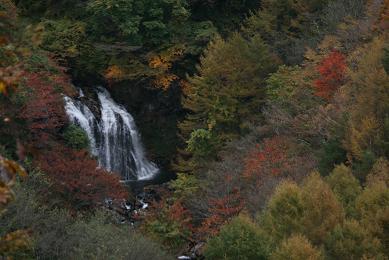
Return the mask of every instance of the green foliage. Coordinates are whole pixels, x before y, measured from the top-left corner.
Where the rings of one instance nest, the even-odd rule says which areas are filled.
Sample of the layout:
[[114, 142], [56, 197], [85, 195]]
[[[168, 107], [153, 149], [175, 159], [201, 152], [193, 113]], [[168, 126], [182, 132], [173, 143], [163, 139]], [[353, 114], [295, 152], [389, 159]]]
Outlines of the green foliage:
[[337, 198], [342, 204], [347, 216], [356, 217], [355, 206], [355, 200], [362, 190], [358, 180], [354, 177], [350, 168], [342, 164], [335, 167], [334, 171], [325, 179], [330, 186], [332, 190], [335, 194]]
[[199, 116], [200, 123], [207, 124], [209, 128], [220, 132], [222, 127], [228, 131], [234, 130], [239, 123], [245, 119], [249, 119], [251, 114], [259, 110], [261, 103], [263, 103], [264, 89], [262, 85], [267, 74], [274, 69], [274, 61], [267, 47], [259, 37], [254, 37], [246, 41], [241, 35], [236, 33], [227, 40], [224, 40], [219, 37], [214, 40], [209, 46], [201, 60], [201, 65], [199, 75], [195, 76], [190, 79], [191, 86], [187, 97], [184, 101], [184, 107], [196, 113], [193, 117]]
[[210, 130], [202, 129], [197, 129], [191, 133], [190, 139], [187, 142], [187, 150], [192, 153], [195, 158], [200, 159], [208, 159], [214, 157], [216, 152], [217, 144], [218, 143], [216, 138], [212, 133]]
[[204, 254], [206, 259], [259, 259], [268, 259], [269, 255], [269, 243], [267, 238], [263, 231], [246, 216], [238, 216], [232, 220], [229, 224], [225, 225], [217, 236], [210, 239], [207, 243]]
[[36, 51], [32, 53], [32, 55], [27, 59], [26, 63], [28, 71], [34, 72], [45, 71], [55, 73], [59, 71], [54, 67], [50, 63], [49, 59], [46, 54], [45, 54], [41, 51]]
[[281, 260], [285, 259], [294, 260], [306, 259], [313, 260], [319, 260], [324, 259], [321, 251], [313, 246], [308, 239], [301, 235], [292, 235], [291, 237], [283, 241], [281, 245], [272, 253], [270, 259], [273, 260]]
[[375, 238], [363, 227], [355, 220], [349, 220], [338, 226], [331, 232], [327, 239], [325, 244], [326, 248], [327, 255], [332, 259], [346, 259], [344, 260], [353, 259], [383, 259], [383, 255], [380, 252], [381, 247], [380, 242]]
[[39, 26], [43, 26], [42, 41], [42, 47], [47, 50], [52, 52], [57, 56], [63, 58], [73, 58], [79, 56], [81, 51], [81, 46], [85, 44], [86, 38], [85, 23], [78, 21], [73, 21], [66, 19], [61, 20], [49, 20], [42, 22]]
[[383, 57], [382, 58], [382, 62], [385, 70], [388, 75], [389, 73], [389, 48], [385, 48], [384, 51]]
[[248, 14], [252, 11], [257, 10], [260, 6], [260, 2], [256, 0], [214, 0], [210, 1], [188, 0], [191, 6], [192, 16], [198, 19], [203, 19], [212, 21], [215, 25], [221, 34], [226, 35], [231, 31], [239, 29], [239, 26], [242, 20], [244, 20]]
[[186, 20], [189, 14], [186, 8], [186, 1], [177, 0], [179, 1], [163, 0], [154, 1], [146, 0], [105, 0], [101, 1], [93, 0], [88, 2], [87, 10], [90, 15], [90, 20], [91, 28], [98, 39], [103, 40], [111, 40], [117, 37], [130, 43], [142, 45], [144, 44], [154, 46], [163, 42], [169, 37], [169, 24], [173, 22], [181, 22]]
[[87, 149], [89, 145], [89, 140], [87, 135], [84, 130], [76, 125], [72, 124], [65, 129], [63, 136], [68, 146], [74, 149], [80, 150], [83, 149]]
[[96, 212], [93, 216], [84, 220], [79, 220], [72, 224], [68, 231], [72, 237], [77, 236], [75, 241], [68, 241], [69, 248], [73, 248], [72, 253], [76, 258], [85, 259], [151, 259], [155, 258], [160, 259], [170, 259], [170, 257], [165, 253], [154, 243], [137, 233], [129, 227], [122, 227], [115, 225], [109, 223], [109, 216], [103, 212]]
[[180, 198], [185, 199], [196, 193], [196, 192], [199, 188], [199, 182], [197, 178], [193, 175], [186, 174], [182, 173], [177, 173], [177, 178], [170, 183], [170, 187], [174, 190], [174, 194], [175, 198], [179, 199]]
[[153, 238], [160, 242], [169, 248], [176, 250], [181, 247], [185, 244], [186, 240], [190, 233], [189, 230], [183, 229], [180, 223], [167, 217], [166, 213], [162, 213], [162, 215], [157, 219], [145, 224], [145, 228], [147, 233]]
[[261, 38], [256, 36], [246, 40], [242, 35], [235, 33], [226, 40], [218, 37], [211, 43], [201, 59], [201, 64], [198, 75], [191, 77], [189, 86], [184, 91], [183, 107], [191, 111], [185, 121], [180, 124], [180, 129], [190, 145], [188, 150], [201, 156], [216, 155], [213, 148], [215, 144], [222, 146], [225, 142], [235, 138], [246, 129], [244, 121], [258, 120], [258, 115], [264, 102], [265, 93], [264, 82], [268, 73], [275, 69], [275, 61], [268, 48]]
[[293, 75], [297, 74], [301, 71], [299, 67], [290, 67], [283, 65], [279, 67], [277, 72], [272, 74], [266, 81], [267, 85], [266, 91], [269, 101], [276, 102], [281, 104], [285, 103], [288, 99], [292, 98], [296, 87], [296, 83], [293, 79]]
[[66, 61], [72, 66], [72, 74], [79, 79], [87, 79], [91, 75], [102, 72], [107, 63], [106, 55], [95, 47], [91, 42], [87, 30], [87, 23], [83, 21], [64, 19], [57, 20], [46, 20], [40, 23], [37, 27], [42, 29], [40, 47], [53, 53], [56, 57], [62, 61]]
[[353, 163], [353, 169], [355, 173], [355, 174], [360, 180], [365, 181], [366, 177], [373, 166], [376, 160], [377, 159], [375, 154], [371, 151], [367, 150], [363, 152], [361, 158]]
[[347, 153], [342, 146], [341, 141], [337, 139], [331, 139], [323, 144], [321, 147], [321, 152], [320, 150], [318, 158], [319, 156], [318, 168], [321, 174], [325, 176], [329, 174], [335, 165], [340, 164], [346, 161], [346, 157]]
[[80, 10], [84, 9], [84, 1], [72, 0], [59, 0], [55, 1], [43, 0], [17, 0], [17, 5], [23, 14], [28, 16], [37, 17], [45, 15], [52, 17], [61, 16], [59, 15], [66, 16], [76, 16], [80, 15]]
[[32, 234], [34, 242], [34, 250], [28, 255], [23, 255], [28, 259], [137, 259], [170, 259], [158, 246], [137, 233], [128, 226], [117, 224], [114, 216], [107, 212], [99, 211], [91, 212], [87, 215], [76, 215], [65, 210], [56, 209], [53, 205], [45, 203], [44, 199], [49, 195], [42, 192], [47, 190], [47, 185], [49, 185], [40, 173], [30, 173], [31, 179], [27, 179], [26, 182], [18, 183], [16, 187], [16, 199], [10, 205], [6, 213], [0, 216], [0, 235], [16, 229], [29, 229]]

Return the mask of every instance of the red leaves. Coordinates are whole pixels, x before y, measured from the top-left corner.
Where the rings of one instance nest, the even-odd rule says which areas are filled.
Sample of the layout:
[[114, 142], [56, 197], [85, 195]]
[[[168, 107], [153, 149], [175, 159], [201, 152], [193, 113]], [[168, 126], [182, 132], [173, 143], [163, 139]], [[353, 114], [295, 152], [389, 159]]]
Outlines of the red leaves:
[[169, 219], [170, 219], [178, 223], [182, 226], [190, 230], [194, 229], [191, 223], [192, 219], [189, 210], [184, 207], [181, 200], [176, 200], [173, 204], [169, 209], [168, 214]]
[[346, 66], [345, 59], [344, 55], [337, 51], [333, 51], [318, 65], [317, 70], [321, 76], [316, 80], [314, 82], [314, 86], [316, 90], [315, 95], [323, 98], [327, 100], [331, 99], [335, 91], [344, 83]]
[[272, 175], [279, 175], [290, 167], [287, 155], [288, 144], [285, 138], [279, 137], [278, 136], [270, 139], [265, 139], [261, 148], [258, 146], [249, 153], [245, 162], [245, 168], [243, 173], [243, 177], [250, 179], [255, 179], [260, 182], [265, 176]]
[[86, 151], [76, 151], [62, 147], [48, 153], [40, 157], [39, 165], [45, 173], [47, 173], [53, 183], [54, 190], [60, 194], [65, 200], [70, 202], [76, 208], [96, 206], [104, 202], [105, 199], [111, 199], [114, 201], [121, 201], [127, 197], [127, 190], [120, 184], [118, 175], [109, 173], [104, 170], [97, 167], [96, 160], [90, 158]]
[[64, 109], [63, 100], [60, 94], [56, 92], [52, 84], [46, 81], [47, 73], [26, 73], [25, 76], [28, 87], [33, 91], [32, 96], [27, 101], [22, 109], [19, 117], [26, 120], [29, 128], [36, 140], [45, 140], [48, 138], [48, 134], [53, 133], [59, 128], [63, 126], [67, 119]]
[[219, 232], [220, 228], [232, 218], [240, 213], [244, 207], [245, 201], [238, 186], [233, 177], [232, 174], [227, 173], [224, 175], [223, 188], [219, 189], [217, 193], [209, 198], [207, 202], [207, 217], [202, 221], [201, 226], [197, 228], [197, 233], [200, 237], [205, 238], [211, 235], [215, 235]]
[[243, 208], [244, 202], [238, 189], [233, 189], [232, 192], [220, 198], [211, 200], [209, 209], [210, 215], [209, 217], [205, 219], [201, 226], [198, 230], [199, 233], [205, 235], [205, 236], [210, 235], [216, 235], [219, 231], [222, 225], [224, 224], [233, 217], [239, 214], [239, 213]]

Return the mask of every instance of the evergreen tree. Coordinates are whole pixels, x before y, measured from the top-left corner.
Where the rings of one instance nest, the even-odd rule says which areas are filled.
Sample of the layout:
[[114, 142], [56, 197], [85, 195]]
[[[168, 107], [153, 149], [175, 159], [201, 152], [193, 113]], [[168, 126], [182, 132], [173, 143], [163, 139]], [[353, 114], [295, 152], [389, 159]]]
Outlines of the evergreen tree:
[[[231, 37], [226, 40], [218, 37], [211, 43], [200, 60], [199, 73], [189, 79], [189, 85], [184, 91], [183, 107], [189, 111], [187, 118], [180, 124], [181, 133], [185, 139], [189, 138], [190, 134], [198, 129], [206, 129], [208, 135], [213, 137], [212, 143], [222, 143], [237, 137], [245, 128], [244, 123], [256, 121], [263, 105], [265, 96], [264, 81], [269, 72], [273, 71], [275, 67], [275, 60], [269, 51], [267, 46], [260, 37], [256, 36], [247, 39], [235, 32]], [[201, 138], [203, 144], [208, 139]], [[191, 146], [195, 147], [192, 141]]]

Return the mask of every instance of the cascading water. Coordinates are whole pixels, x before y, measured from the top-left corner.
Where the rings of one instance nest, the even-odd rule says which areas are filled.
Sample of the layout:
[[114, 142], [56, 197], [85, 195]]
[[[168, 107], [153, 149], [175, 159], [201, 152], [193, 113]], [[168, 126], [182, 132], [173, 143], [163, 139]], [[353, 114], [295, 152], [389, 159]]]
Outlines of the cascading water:
[[[65, 108], [71, 122], [81, 127], [87, 133], [90, 143], [90, 152], [98, 158], [99, 165], [107, 170], [121, 174], [123, 181], [138, 180], [145, 180], [152, 179], [159, 171], [155, 164], [147, 160], [133, 117], [121, 106], [114, 102], [107, 90], [98, 87], [97, 93], [100, 104], [101, 118], [98, 120], [88, 107], [80, 100], [75, 100], [69, 97], [64, 97], [65, 101]], [[84, 96], [80, 90], [80, 97]]]

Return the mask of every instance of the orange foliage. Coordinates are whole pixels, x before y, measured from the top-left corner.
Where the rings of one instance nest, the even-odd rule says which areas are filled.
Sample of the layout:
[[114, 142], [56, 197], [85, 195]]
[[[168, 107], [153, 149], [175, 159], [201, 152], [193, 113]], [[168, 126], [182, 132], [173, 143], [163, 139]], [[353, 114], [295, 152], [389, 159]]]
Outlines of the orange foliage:
[[158, 75], [154, 81], [154, 85], [164, 90], [167, 90], [170, 86], [172, 82], [178, 79], [178, 78], [176, 75], [172, 74], [168, 74], [164, 75]]
[[156, 76], [155, 80], [153, 81], [155, 86], [164, 90], [166, 90], [170, 87], [172, 82], [179, 79], [178, 76], [170, 72], [174, 61], [183, 55], [183, 50], [179, 48], [174, 49], [170, 50], [163, 54], [154, 56], [150, 58], [149, 63], [149, 67], [153, 69], [160, 71]]
[[120, 79], [124, 77], [124, 73], [122, 69], [118, 66], [117, 65], [113, 65], [109, 67], [106, 70], [104, 75], [106, 79], [111, 80], [116, 80]]
[[323, 98], [327, 100], [331, 99], [336, 90], [342, 85], [344, 84], [346, 67], [345, 59], [344, 55], [337, 51], [332, 51], [327, 57], [323, 59], [321, 63], [317, 66], [317, 70], [321, 76], [316, 80], [314, 82], [314, 86], [316, 90], [315, 96], [316, 95]]

